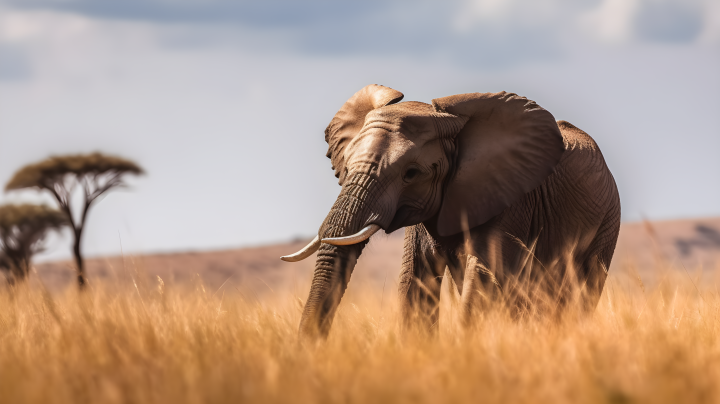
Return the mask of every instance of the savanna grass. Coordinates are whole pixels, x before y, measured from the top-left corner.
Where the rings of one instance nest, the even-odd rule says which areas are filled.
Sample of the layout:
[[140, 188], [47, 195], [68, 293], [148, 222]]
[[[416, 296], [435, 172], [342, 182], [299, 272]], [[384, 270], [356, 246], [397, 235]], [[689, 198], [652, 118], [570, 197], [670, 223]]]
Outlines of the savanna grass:
[[73, 288], [61, 295], [50, 295], [40, 287], [14, 288], [0, 292], [0, 403], [239, 403], [243, 402], [342, 403], [531, 403], [718, 402], [720, 386], [720, 296], [714, 286], [679, 271], [663, 273], [652, 288], [645, 286], [637, 277], [611, 275], [595, 314], [589, 317], [569, 315], [560, 320], [527, 319], [513, 320], [500, 309], [489, 309], [469, 331], [458, 328], [454, 308], [443, 299], [439, 332], [434, 336], [400, 335], [395, 299], [386, 292], [348, 290], [328, 340], [311, 347], [298, 343], [296, 331], [302, 305], [293, 294], [276, 292], [277, 299], [257, 302], [230, 285], [219, 291], [162, 286], [159, 282], [123, 287], [96, 285], [80, 296]]

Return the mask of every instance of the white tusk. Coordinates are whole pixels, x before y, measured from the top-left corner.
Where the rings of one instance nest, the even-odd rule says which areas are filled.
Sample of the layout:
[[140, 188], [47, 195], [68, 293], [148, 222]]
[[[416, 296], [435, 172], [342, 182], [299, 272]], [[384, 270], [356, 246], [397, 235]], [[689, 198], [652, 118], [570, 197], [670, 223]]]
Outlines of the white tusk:
[[314, 253], [320, 248], [321, 242], [317, 235], [309, 244], [299, 251], [293, 254], [285, 256], [280, 257], [281, 260], [288, 262], [297, 262], [302, 260], [308, 257]]
[[376, 224], [370, 224], [355, 234], [350, 236], [342, 237], [330, 238], [326, 238], [322, 239], [323, 243], [340, 246], [343, 245], [351, 245], [359, 243], [366, 240], [379, 230], [382, 228]]

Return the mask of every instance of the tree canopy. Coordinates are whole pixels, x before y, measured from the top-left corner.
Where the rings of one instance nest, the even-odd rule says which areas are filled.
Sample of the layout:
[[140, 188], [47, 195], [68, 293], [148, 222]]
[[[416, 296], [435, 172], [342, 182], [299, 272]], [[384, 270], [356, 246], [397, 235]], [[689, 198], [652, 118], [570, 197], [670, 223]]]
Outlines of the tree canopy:
[[0, 247], [2, 251], [0, 259], [0, 265], [13, 273], [14, 277], [21, 279], [27, 276], [31, 256], [41, 250], [41, 243], [49, 230], [59, 229], [68, 224], [67, 216], [62, 212], [44, 205], [24, 204], [8, 204], [0, 206]]
[[[62, 156], [52, 156], [38, 163], [28, 165], [17, 171], [5, 187], [6, 191], [33, 187], [51, 189], [57, 181], [62, 181], [69, 173], [79, 177], [96, 177], [108, 174], [111, 178], [107, 181], [119, 182], [121, 174], [130, 173], [138, 175], [143, 174], [143, 170], [132, 161], [118, 157], [105, 155], [100, 153], [83, 154]], [[117, 178], [112, 181], [112, 177]]]
[[63, 213], [56, 209], [44, 205], [26, 204], [8, 204], [0, 206], [0, 236], [4, 237], [8, 235], [14, 234], [25, 229], [59, 228], [67, 224], [67, 218]]

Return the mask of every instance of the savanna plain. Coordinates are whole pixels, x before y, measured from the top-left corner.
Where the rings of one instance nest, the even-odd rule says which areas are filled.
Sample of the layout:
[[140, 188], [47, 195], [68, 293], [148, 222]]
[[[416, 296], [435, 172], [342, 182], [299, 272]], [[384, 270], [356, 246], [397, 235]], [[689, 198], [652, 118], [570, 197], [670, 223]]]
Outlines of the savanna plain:
[[172, 282], [145, 270], [133, 260], [123, 260], [122, 276], [94, 281], [84, 294], [75, 289], [49, 290], [37, 274], [25, 285], [0, 290], [0, 403], [223, 403], [228, 402], [389, 403], [540, 403], [719, 402], [720, 394], [720, 293], [716, 287], [717, 266], [691, 265], [666, 258], [660, 250], [651, 267], [639, 270], [633, 261], [620, 259], [612, 267], [596, 312], [588, 317], [571, 311], [560, 320], [536, 318], [511, 319], [502, 308], [488, 308], [470, 329], [460, 328], [448, 282], [443, 282], [438, 331], [433, 335], [400, 332], [395, 284], [386, 274], [383, 283], [350, 284], [327, 340], [314, 344], [298, 342], [297, 327], [310, 278], [299, 277], [292, 288], [272, 289], [260, 298], [252, 291], [230, 282], [210, 286], [199, 276], [183, 282]]

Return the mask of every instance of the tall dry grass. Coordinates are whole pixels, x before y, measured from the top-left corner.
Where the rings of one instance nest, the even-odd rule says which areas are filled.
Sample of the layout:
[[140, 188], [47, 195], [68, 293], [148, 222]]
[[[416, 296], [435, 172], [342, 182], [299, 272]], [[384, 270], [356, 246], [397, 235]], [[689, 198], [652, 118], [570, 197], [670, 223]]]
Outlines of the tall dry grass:
[[512, 321], [499, 310], [491, 310], [479, 318], [476, 328], [463, 332], [454, 320], [454, 309], [443, 299], [440, 328], [436, 337], [400, 336], [395, 300], [386, 290], [350, 291], [344, 299], [328, 340], [312, 347], [299, 345], [295, 334], [302, 305], [292, 293], [277, 292], [275, 301], [258, 302], [230, 285], [218, 291], [163, 286], [156, 281], [121, 287], [97, 285], [83, 297], [71, 290], [60, 296], [50, 295], [37, 286], [0, 293], [0, 403], [207, 403], [272, 402], [415, 403], [531, 403], [716, 402], [720, 400], [720, 295], [713, 285], [680, 271], [667, 271], [649, 288], [634, 276], [610, 276], [596, 313], [587, 319], [570, 316], [559, 322], [536, 320]]

